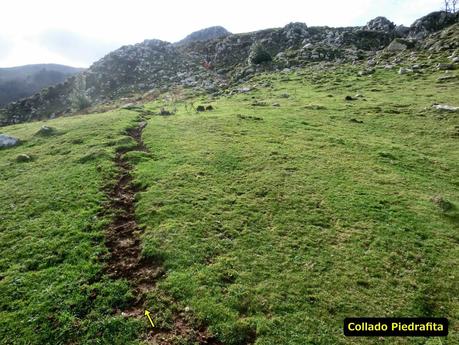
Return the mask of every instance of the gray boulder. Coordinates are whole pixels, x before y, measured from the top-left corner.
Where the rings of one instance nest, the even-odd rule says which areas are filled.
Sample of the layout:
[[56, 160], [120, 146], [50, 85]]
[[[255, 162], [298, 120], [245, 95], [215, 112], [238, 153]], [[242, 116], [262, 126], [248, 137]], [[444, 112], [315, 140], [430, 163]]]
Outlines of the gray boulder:
[[32, 160], [32, 157], [26, 154], [21, 154], [17, 156], [16, 159], [17, 162], [28, 162]]
[[455, 113], [459, 112], [459, 107], [452, 106], [443, 104], [435, 104], [432, 106], [435, 110], [445, 112], [451, 112]]
[[57, 130], [53, 127], [45, 126], [44, 124], [35, 134], [35, 135], [42, 136], [51, 136], [57, 134]]
[[440, 63], [437, 65], [437, 69], [440, 70], [454, 70], [455, 68], [456, 67], [452, 64], [446, 63]]
[[411, 25], [410, 30], [409, 37], [417, 39], [421, 39], [425, 38], [429, 34], [441, 30], [457, 22], [459, 18], [459, 12], [454, 14], [443, 11], [436, 11], [438, 12], [433, 12], [417, 20]]
[[288, 24], [283, 28], [285, 35], [289, 41], [298, 41], [304, 39], [304, 38], [309, 36], [307, 25], [304, 23], [297, 22], [293, 22]]
[[401, 67], [399, 70], [398, 74], [403, 75], [412, 73], [413, 71], [412, 69]]
[[390, 43], [390, 44], [386, 49], [389, 51], [395, 52], [402, 51], [406, 50], [408, 48], [407, 45], [397, 40], [395, 40]]
[[363, 29], [365, 30], [374, 31], [392, 32], [396, 27], [396, 25], [385, 17], [380, 16], [373, 19], [366, 24]]
[[0, 134], [0, 148], [4, 148], [11, 147], [19, 145], [20, 141], [20, 140], [14, 137], [3, 134]]
[[416, 44], [416, 41], [410, 39], [400, 38], [395, 38], [389, 45], [386, 49], [389, 51], [395, 52], [404, 51], [404, 50], [414, 48]]
[[400, 37], [405, 37], [409, 35], [410, 29], [410, 28], [403, 25], [397, 25], [395, 29], [395, 34]]

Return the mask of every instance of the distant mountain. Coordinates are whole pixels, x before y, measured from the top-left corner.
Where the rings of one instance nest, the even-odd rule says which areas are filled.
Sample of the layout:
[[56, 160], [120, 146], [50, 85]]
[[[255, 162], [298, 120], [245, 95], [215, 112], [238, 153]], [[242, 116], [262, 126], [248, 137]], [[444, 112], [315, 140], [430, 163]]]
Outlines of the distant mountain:
[[215, 26], [207, 28], [194, 32], [187, 36], [182, 40], [174, 44], [179, 45], [187, 44], [192, 42], [207, 41], [212, 39], [223, 38], [232, 34], [224, 28], [220, 26]]
[[9, 68], [0, 68], [0, 106], [5, 105], [14, 101], [31, 96], [44, 88], [61, 83], [67, 78], [84, 70], [84, 69], [54, 64], [35, 64]]

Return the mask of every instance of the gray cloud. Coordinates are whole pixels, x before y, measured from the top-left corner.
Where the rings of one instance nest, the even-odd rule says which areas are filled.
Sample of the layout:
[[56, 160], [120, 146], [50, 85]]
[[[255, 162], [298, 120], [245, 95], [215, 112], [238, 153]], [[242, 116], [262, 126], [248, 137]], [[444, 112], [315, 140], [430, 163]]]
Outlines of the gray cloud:
[[121, 44], [113, 42], [108, 42], [88, 37], [72, 32], [61, 30], [51, 30], [43, 33], [38, 36], [38, 43], [48, 50], [59, 54], [74, 61], [77, 61], [84, 65], [88, 65], [96, 61], [113, 50], [119, 48]]

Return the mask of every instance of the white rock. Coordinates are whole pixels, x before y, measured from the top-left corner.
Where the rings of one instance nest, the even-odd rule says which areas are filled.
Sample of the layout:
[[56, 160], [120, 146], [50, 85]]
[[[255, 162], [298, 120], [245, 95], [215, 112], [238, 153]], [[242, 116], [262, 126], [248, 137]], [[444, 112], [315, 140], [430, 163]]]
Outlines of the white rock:
[[398, 74], [402, 75], [412, 73], [413, 71], [411, 69], [407, 68], [401, 67], [399, 70]]
[[243, 88], [239, 88], [236, 90], [240, 93], [246, 93], [251, 91], [251, 88], [249, 87], [241, 87]]
[[404, 44], [396, 40], [395, 40], [390, 43], [390, 44], [387, 48], [388, 51], [403, 51], [407, 49], [407, 46]]
[[451, 105], [439, 104], [434, 104], [432, 107], [437, 110], [439, 111], [454, 112], [459, 112], [459, 107], [449, 106]]

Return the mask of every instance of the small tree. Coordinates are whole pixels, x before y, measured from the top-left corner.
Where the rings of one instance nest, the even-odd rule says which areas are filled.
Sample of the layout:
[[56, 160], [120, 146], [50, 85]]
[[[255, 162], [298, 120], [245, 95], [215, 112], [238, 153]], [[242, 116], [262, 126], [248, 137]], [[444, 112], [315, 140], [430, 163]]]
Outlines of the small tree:
[[75, 77], [75, 81], [73, 89], [70, 95], [70, 100], [72, 107], [72, 109], [77, 111], [82, 110], [90, 106], [91, 106], [91, 102], [90, 98], [86, 95], [86, 78], [84, 74], [80, 74]]
[[444, 5], [444, 10], [445, 12], [456, 13], [457, 9], [458, 0], [445, 0], [443, 1]]
[[249, 63], [252, 64], [260, 64], [264, 62], [268, 62], [272, 60], [271, 56], [261, 43], [257, 42], [252, 45], [249, 56]]
[[449, 11], [449, 6], [450, 0], [445, 0], [443, 1], [444, 3], [444, 11], [448, 13]]

